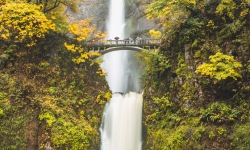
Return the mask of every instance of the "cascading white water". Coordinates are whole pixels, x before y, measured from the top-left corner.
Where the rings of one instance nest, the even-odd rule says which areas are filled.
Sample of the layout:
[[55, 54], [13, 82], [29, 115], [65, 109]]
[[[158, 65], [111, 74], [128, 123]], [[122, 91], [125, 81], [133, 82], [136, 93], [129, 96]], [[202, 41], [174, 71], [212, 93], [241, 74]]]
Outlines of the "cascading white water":
[[109, 13], [109, 19], [107, 23], [108, 29], [107, 27], [108, 39], [114, 39], [114, 37], [120, 37], [118, 38], [123, 39], [124, 37], [124, 28], [125, 24], [124, 5], [124, 0], [110, 0]]
[[[143, 102], [142, 95], [143, 94], [135, 93], [141, 91], [140, 80], [140, 66], [136, 59], [134, 59], [135, 52], [122, 50], [108, 53], [103, 56], [104, 62], [100, 65], [108, 74], [106, 78], [109, 85], [111, 91], [113, 92], [112, 97], [109, 103], [107, 103], [104, 111], [101, 129], [101, 150], [141, 150], [142, 146], [142, 106]], [[124, 0], [111, 0], [110, 7], [108, 25], [108, 39], [114, 39], [114, 37], [119, 37], [120, 39], [124, 39], [124, 28], [125, 24], [124, 9]], [[125, 94], [118, 94], [120, 93], [127, 93]]]
[[104, 119], [102, 130], [102, 142], [101, 149], [104, 150], [141, 150], [141, 146], [142, 144], [141, 139], [141, 135], [142, 101], [142, 94], [138, 94], [132, 92], [125, 95], [115, 94], [112, 95], [112, 98], [110, 102], [106, 107], [103, 116], [104, 116], [103, 121]]

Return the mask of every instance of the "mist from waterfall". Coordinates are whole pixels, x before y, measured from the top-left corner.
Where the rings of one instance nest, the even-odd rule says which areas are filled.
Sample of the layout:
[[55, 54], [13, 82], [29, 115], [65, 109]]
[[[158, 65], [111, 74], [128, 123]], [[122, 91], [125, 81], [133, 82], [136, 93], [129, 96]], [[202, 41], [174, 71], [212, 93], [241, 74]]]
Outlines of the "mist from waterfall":
[[[108, 73], [106, 77], [110, 90], [113, 92], [111, 100], [107, 103], [104, 110], [102, 123], [101, 128], [101, 150], [141, 150], [142, 146], [142, 109], [143, 101], [142, 94], [137, 93], [141, 91], [140, 76], [141, 69], [138, 60], [134, 58], [136, 52], [132, 51], [125, 50], [121, 50], [108, 53], [103, 56], [104, 61], [101, 65], [104, 71]], [[109, 15], [109, 19], [107, 25], [108, 39], [114, 39], [114, 37], [119, 37], [119, 39], [124, 39], [124, 28], [125, 24], [124, 5], [124, 0], [111, 0], [110, 5]]]

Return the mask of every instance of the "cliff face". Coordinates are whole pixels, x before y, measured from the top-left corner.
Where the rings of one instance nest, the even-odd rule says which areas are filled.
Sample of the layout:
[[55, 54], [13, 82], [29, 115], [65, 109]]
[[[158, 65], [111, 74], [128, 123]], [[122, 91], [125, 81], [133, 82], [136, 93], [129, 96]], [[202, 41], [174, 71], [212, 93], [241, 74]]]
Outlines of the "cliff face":
[[99, 76], [96, 72], [98, 71], [98, 65], [92, 65], [88, 62], [79, 65], [72, 62], [73, 55], [62, 46], [65, 41], [70, 40], [67, 36], [63, 36], [58, 34], [51, 34], [44, 40], [40, 40], [37, 45], [29, 49], [24, 49], [23, 47], [3, 45], [6, 43], [0, 43], [0, 54], [8, 55], [8, 60], [2, 63], [0, 58], [0, 137], [1, 139], [0, 144], [1, 149], [25, 149], [29, 150], [40, 149], [49, 149], [53, 146], [53, 149], [70, 149], [74, 146], [74, 149], [98, 149], [100, 136], [98, 131], [105, 102], [107, 100], [108, 90], [104, 77]]
[[92, 23], [97, 25], [97, 29], [100, 31], [105, 31], [105, 22], [107, 18], [108, 14], [108, 0], [86, 0], [85, 2], [81, 2], [79, 3], [78, 12], [75, 13], [73, 12], [69, 9], [66, 10], [65, 13], [70, 22], [74, 22], [76, 20], [82, 20], [88, 18], [92, 18], [93, 20], [93, 22]]
[[[153, 0], [126, 0], [125, 3], [125, 19], [126, 17], [125, 35], [126, 37], [135, 36], [148, 36], [148, 30], [153, 29], [157, 29], [158, 27], [156, 23], [151, 20], [147, 20], [144, 11], [147, 7], [147, 5]], [[97, 30], [98, 31], [106, 31], [106, 20], [108, 19], [109, 11], [109, 0], [87, 0], [84, 2], [80, 2], [79, 5], [79, 11], [76, 13], [74, 13], [68, 9], [65, 12], [70, 22], [74, 22], [76, 20], [81, 20], [87, 18], [92, 18], [93, 20], [93, 24], [96, 24]]]
[[151, 29], [158, 29], [159, 27], [155, 22], [151, 20], [147, 20], [145, 12], [144, 12], [147, 7], [147, 5], [151, 3], [153, 1], [151, 0], [127, 0], [126, 3], [126, 25], [125, 30], [127, 34], [127, 36], [144, 36], [149, 37], [148, 32]]

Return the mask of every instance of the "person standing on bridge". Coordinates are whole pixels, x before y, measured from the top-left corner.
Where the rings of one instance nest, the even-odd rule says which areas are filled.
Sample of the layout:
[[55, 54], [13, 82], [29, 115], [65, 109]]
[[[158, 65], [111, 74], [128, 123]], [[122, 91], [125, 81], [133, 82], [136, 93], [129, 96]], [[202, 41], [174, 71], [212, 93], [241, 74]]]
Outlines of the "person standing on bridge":
[[124, 41], [125, 45], [128, 44], [129, 44], [130, 40], [130, 38], [125, 38]]
[[136, 37], [136, 44], [141, 44], [141, 38], [140, 37]]
[[117, 46], [118, 44], [119, 37], [116, 37], [114, 38], [115, 40]]

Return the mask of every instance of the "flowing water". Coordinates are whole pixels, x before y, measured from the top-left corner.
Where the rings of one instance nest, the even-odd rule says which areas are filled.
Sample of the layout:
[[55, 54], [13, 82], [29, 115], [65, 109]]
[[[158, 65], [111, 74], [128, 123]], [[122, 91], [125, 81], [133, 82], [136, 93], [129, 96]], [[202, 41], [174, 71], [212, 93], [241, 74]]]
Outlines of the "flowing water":
[[[110, 102], [106, 104], [105, 109], [103, 115], [101, 130], [101, 150], [141, 150], [142, 144], [142, 107], [143, 103], [142, 94], [137, 93], [141, 91], [140, 76], [140, 71], [141, 69], [138, 60], [134, 58], [136, 52], [132, 51], [126, 51], [122, 50], [108, 53], [103, 56], [104, 61], [101, 66], [108, 74], [106, 78], [110, 89], [113, 93]], [[114, 39], [114, 37], [119, 37], [120, 39], [124, 39], [124, 28], [125, 24], [124, 9], [124, 0], [111, 0], [110, 7], [108, 25], [108, 39]]]

